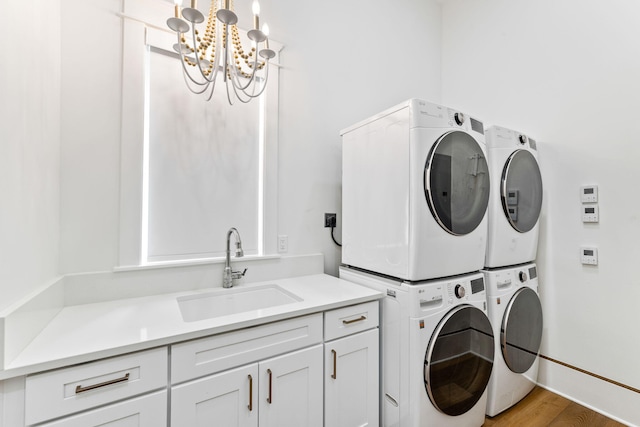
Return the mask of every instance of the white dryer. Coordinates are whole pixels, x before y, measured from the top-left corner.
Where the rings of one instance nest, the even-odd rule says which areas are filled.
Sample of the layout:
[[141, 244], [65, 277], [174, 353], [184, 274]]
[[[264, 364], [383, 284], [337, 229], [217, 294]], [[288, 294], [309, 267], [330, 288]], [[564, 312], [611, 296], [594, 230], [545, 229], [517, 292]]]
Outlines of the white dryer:
[[485, 266], [490, 268], [521, 264], [535, 260], [538, 241], [538, 229], [543, 195], [542, 180], [539, 168], [536, 141], [518, 132], [498, 126], [492, 126], [486, 131], [487, 154], [492, 185], [490, 192], [488, 237]]
[[451, 276], [480, 270], [484, 265], [487, 231], [487, 210], [489, 199], [489, 172], [485, 154], [484, 131], [482, 122], [450, 108], [416, 99], [412, 99], [342, 131], [343, 151], [343, 193], [342, 263], [405, 280], [414, 281]]
[[483, 270], [487, 291], [488, 310], [496, 342], [494, 369], [489, 383], [486, 415], [494, 416], [514, 405], [529, 393], [534, 387], [537, 381], [539, 359], [538, 355], [542, 337], [543, 317], [538, 291], [537, 266], [531, 263], [513, 267], [491, 270]]
[[386, 427], [421, 427], [425, 426], [464, 427], [480, 426], [485, 422], [486, 388], [491, 374], [495, 349], [492, 328], [486, 313], [486, 296], [483, 275], [479, 273], [417, 283], [398, 280], [343, 266], [339, 269], [341, 278], [384, 292], [387, 296], [381, 302], [381, 387], [382, 425]]

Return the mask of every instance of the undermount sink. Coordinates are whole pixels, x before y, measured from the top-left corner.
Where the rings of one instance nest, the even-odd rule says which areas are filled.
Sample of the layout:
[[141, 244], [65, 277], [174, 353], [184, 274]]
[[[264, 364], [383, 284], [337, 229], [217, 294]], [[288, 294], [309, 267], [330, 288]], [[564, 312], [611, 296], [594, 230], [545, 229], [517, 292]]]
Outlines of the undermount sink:
[[260, 286], [240, 288], [225, 289], [201, 294], [178, 297], [177, 300], [184, 322], [190, 322], [236, 314], [250, 311], [259, 310], [302, 301], [299, 297], [287, 291], [276, 284], [269, 284]]

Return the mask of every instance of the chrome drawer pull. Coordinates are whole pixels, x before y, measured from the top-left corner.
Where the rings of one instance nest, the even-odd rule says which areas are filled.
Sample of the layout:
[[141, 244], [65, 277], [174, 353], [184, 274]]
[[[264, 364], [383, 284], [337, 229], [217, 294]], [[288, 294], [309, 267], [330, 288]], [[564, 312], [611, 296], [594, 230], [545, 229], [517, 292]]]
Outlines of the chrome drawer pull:
[[77, 394], [89, 391], [95, 389], [114, 384], [122, 382], [128, 381], [131, 374], [127, 373], [122, 377], [118, 378], [97, 384], [84, 387], [80, 385], [76, 385], [75, 393]]
[[345, 325], [351, 324], [357, 322], [366, 320], [368, 318], [364, 315], [363, 315], [358, 318], [350, 320], [344, 320], [341, 322]]

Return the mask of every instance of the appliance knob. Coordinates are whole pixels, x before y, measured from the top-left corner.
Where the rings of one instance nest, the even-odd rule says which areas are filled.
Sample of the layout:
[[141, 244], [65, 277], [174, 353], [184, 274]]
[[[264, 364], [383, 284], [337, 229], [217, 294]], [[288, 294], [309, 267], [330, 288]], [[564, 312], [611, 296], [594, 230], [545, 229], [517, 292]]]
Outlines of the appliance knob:
[[466, 293], [466, 291], [464, 287], [462, 285], [458, 284], [455, 287], [454, 292], [457, 298], [460, 299], [464, 297]]
[[527, 275], [524, 271], [520, 271], [519, 274], [519, 279], [521, 282], [525, 282], [527, 279]]
[[457, 124], [458, 125], [462, 125], [464, 122], [464, 115], [461, 113], [455, 113], [454, 116], [455, 121]]
[[519, 141], [522, 145], [526, 144], [526, 137], [523, 135], [519, 135]]

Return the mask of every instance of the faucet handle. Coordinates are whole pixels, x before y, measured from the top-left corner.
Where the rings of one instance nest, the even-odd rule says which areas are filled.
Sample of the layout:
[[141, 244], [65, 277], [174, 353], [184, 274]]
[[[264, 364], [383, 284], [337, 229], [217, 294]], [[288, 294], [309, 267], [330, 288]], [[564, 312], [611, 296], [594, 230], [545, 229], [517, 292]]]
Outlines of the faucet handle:
[[243, 277], [247, 271], [249, 269], [245, 268], [242, 272], [238, 271], [232, 271], [232, 273], [231, 274], [233, 279], [239, 279]]

